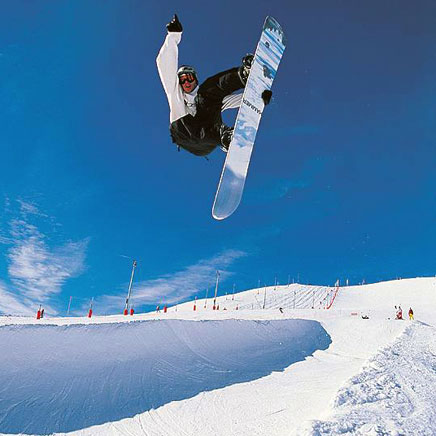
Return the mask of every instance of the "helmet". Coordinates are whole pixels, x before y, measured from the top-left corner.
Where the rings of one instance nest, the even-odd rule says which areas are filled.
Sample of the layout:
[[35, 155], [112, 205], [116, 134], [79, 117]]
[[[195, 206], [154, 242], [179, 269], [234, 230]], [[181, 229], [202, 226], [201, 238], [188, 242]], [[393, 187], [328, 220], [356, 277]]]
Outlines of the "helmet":
[[195, 70], [192, 66], [185, 65], [181, 65], [183, 66], [180, 66], [177, 72], [177, 74], [179, 77], [184, 74], [192, 74], [197, 82], [198, 82], [197, 74]]

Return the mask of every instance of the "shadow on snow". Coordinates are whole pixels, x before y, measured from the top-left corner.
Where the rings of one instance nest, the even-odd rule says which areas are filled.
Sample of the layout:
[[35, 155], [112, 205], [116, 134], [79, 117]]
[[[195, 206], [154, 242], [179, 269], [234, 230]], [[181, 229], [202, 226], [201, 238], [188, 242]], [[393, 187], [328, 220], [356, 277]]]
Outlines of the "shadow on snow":
[[206, 321], [158, 320], [131, 323], [60, 326], [7, 326], [0, 328], [0, 347], [6, 357], [0, 360], [0, 427], [2, 432], [11, 433], [43, 434], [72, 431], [133, 416], [176, 400], [188, 399], [201, 392], [225, 387], [237, 383], [248, 382], [284, 369], [293, 363], [303, 360], [318, 349], [326, 349], [332, 341], [319, 322], [304, 320], [253, 321], [234, 320]]

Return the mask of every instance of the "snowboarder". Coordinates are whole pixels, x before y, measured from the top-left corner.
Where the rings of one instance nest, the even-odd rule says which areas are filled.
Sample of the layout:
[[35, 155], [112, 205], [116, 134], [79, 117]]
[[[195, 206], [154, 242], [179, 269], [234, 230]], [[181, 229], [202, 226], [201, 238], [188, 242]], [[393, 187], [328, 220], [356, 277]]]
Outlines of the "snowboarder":
[[408, 312], [409, 318], [409, 320], [414, 320], [414, 314], [412, 308], [410, 307]]
[[[229, 127], [223, 124], [221, 113], [225, 109], [238, 108], [241, 104], [243, 94], [232, 94], [244, 88], [248, 78], [253, 60], [253, 55], [249, 54], [243, 57], [241, 65], [219, 73], [209, 78], [199, 85], [197, 73], [193, 66], [183, 65], [179, 67], [178, 62], [178, 45], [181, 40], [183, 28], [176, 14], [166, 27], [168, 32], [164, 43], [156, 59], [159, 75], [168, 100], [170, 111], [170, 134], [173, 142], [189, 152], [198, 156], [205, 156], [210, 153], [219, 145], [226, 153], [232, 139], [233, 127]], [[262, 97], [265, 104], [269, 104], [272, 94], [269, 90], [263, 92]]]

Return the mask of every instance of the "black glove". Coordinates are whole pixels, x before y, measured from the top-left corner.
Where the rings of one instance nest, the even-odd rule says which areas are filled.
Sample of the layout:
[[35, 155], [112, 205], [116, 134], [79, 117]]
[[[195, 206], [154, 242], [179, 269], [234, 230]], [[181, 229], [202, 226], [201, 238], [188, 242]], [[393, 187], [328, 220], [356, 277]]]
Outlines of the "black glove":
[[168, 32], [182, 32], [183, 30], [182, 24], [180, 22], [177, 16], [177, 14], [174, 14], [174, 16], [172, 20], [166, 25]]
[[264, 90], [261, 96], [263, 101], [265, 105], [265, 106], [269, 104], [272, 96], [272, 91], [270, 90]]

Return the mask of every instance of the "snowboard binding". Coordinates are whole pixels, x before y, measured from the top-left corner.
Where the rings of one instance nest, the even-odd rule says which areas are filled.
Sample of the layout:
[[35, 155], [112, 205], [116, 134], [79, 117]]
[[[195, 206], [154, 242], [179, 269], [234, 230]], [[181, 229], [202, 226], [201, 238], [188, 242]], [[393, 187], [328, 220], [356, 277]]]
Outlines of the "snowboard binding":
[[254, 55], [249, 53], [242, 58], [242, 64], [240, 68], [239, 69], [239, 75], [242, 82], [245, 85], [248, 79], [253, 61], [254, 59]]
[[226, 154], [228, 150], [233, 136], [233, 132], [234, 128], [233, 127], [229, 127], [223, 124], [222, 124], [220, 128], [221, 147], [220, 147]]

